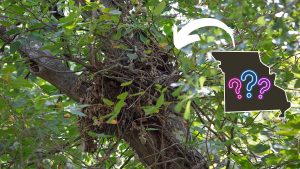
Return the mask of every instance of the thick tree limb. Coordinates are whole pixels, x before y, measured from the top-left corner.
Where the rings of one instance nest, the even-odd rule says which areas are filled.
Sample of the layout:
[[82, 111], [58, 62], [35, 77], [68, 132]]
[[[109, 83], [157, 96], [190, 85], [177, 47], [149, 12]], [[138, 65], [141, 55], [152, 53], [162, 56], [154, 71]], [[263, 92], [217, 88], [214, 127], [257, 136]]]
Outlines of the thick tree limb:
[[[80, 84], [78, 89], [74, 88], [74, 84], [78, 84], [78, 75], [70, 71], [70, 70], [61, 60], [57, 59], [48, 52], [40, 50], [40, 45], [34, 41], [30, 41], [25, 44], [21, 44], [19, 51], [23, 57], [30, 61], [30, 71], [35, 75], [47, 81], [56, 87], [68, 96], [78, 102], [85, 92], [86, 86]], [[10, 43], [18, 39], [10, 36], [7, 36], [6, 33], [8, 31], [5, 27], [0, 25], [0, 39], [6, 43]]]

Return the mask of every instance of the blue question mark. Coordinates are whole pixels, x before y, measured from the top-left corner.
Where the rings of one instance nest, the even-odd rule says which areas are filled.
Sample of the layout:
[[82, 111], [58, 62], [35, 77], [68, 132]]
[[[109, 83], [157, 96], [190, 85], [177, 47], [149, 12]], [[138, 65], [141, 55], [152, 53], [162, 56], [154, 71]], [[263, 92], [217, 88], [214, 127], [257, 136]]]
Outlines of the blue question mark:
[[244, 71], [241, 75], [241, 79], [242, 81], [246, 81], [249, 76], [251, 79], [248, 83], [246, 87], [247, 92], [246, 96], [249, 100], [252, 96], [251, 92], [254, 85], [256, 84], [258, 79], [257, 74], [253, 71], [251, 70], [248, 70]]

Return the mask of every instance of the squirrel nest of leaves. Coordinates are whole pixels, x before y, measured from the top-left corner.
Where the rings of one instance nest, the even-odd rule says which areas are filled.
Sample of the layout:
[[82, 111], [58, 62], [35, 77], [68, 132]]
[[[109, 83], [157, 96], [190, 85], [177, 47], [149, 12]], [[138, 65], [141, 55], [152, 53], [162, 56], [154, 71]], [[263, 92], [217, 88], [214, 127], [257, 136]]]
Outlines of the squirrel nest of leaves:
[[[82, 105], [87, 103], [88, 107], [83, 108], [84, 117], [79, 117], [78, 125], [83, 139], [86, 151], [91, 152], [97, 150], [97, 140], [89, 135], [89, 132], [112, 134], [122, 137], [120, 133], [128, 128], [132, 127], [132, 122], [138, 119], [143, 119], [143, 124], [156, 123], [154, 119], [158, 117], [163, 116], [166, 111], [161, 110], [152, 117], [146, 117], [143, 107], [155, 104], [160, 93], [155, 87], [156, 83], [166, 87], [172, 83], [178, 81], [179, 75], [176, 69], [176, 63], [174, 57], [165, 50], [158, 46], [157, 42], [153, 41], [146, 46], [139, 41], [138, 34], [130, 38], [125, 38], [119, 42], [137, 50], [130, 54], [126, 53], [122, 50], [114, 47], [120, 45], [108, 40], [101, 47], [101, 52], [105, 53], [105, 58], [100, 61], [95, 60], [94, 70], [85, 72], [82, 76], [81, 80], [88, 84], [89, 88], [87, 89], [86, 94], [81, 100]], [[118, 96], [124, 92], [128, 93], [124, 106], [113, 120], [108, 121], [118, 101]], [[171, 101], [172, 97], [168, 95], [164, 95], [166, 101]], [[105, 103], [105, 99], [112, 101], [112, 105]], [[145, 50], [152, 51], [151, 53], [145, 55]], [[131, 46], [132, 43], [139, 46]], [[135, 58], [129, 58], [133, 56]]]

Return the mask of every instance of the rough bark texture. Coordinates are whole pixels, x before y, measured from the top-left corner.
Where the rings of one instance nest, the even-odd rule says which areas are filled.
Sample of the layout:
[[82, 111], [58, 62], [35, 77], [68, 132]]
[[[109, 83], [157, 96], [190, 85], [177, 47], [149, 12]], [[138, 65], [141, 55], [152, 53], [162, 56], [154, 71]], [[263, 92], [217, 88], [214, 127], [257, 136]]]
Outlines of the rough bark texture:
[[[134, 148], [136, 152], [139, 156], [140, 160], [152, 168], [157, 169], [163, 168], [174, 169], [181, 169], [190, 168], [195, 169], [202, 168], [206, 168], [206, 162], [202, 155], [195, 150], [190, 150], [183, 146], [182, 142], [178, 141], [175, 136], [175, 130], [177, 134], [185, 128], [181, 119], [175, 117], [164, 120], [158, 120], [165, 124], [161, 125], [161, 129], [154, 131], [145, 131], [143, 125], [137, 126], [137, 130], [134, 126], [130, 131], [125, 132], [123, 138]], [[141, 137], [136, 137], [142, 134], [144, 136], [146, 141], [142, 141]]]
[[[103, 52], [108, 58], [104, 63], [96, 60], [92, 60], [91, 65], [97, 73], [94, 78], [89, 80], [84, 76], [80, 77], [74, 73], [70, 71], [63, 61], [59, 57], [53, 56], [48, 52], [40, 50], [41, 44], [28, 39], [28, 43], [22, 45], [19, 51], [24, 58], [30, 62], [29, 67], [31, 72], [35, 75], [51, 83], [68, 96], [78, 102], [86, 104], [97, 105], [88, 107], [83, 110], [87, 116], [79, 119], [78, 125], [81, 130], [81, 134], [87, 151], [94, 151], [97, 147], [97, 143], [87, 133], [88, 131], [101, 132], [108, 134], [112, 134], [122, 139], [126, 140], [135, 151], [141, 161], [146, 165], [154, 169], [195, 169], [208, 168], [204, 157], [196, 150], [188, 148], [183, 144], [188, 133], [185, 122], [180, 115], [173, 112], [173, 104], [161, 106], [156, 114], [146, 117], [142, 107], [148, 105], [155, 105], [157, 99], [161, 94], [153, 87], [156, 83], [164, 86], [168, 86], [172, 83], [177, 81], [180, 77], [175, 64], [174, 57], [166, 51], [158, 46], [155, 41], [152, 41], [152, 50], [156, 52], [149, 56], [145, 56], [141, 51], [150, 48], [139, 41], [139, 34], [144, 32], [137, 32], [130, 37], [124, 37], [118, 42], [131, 46], [135, 46], [138, 50], [136, 52], [139, 57], [143, 57], [148, 60], [144, 63], [139, 60], [134, 62], [130, 61], [124, 52], [113, 48], [112, 41], [109, 37], [101, 39], [105, 45], [101, 46], [99, 50]], [[108, 124], [102, 121], [95, 126], [93, 118], [106, 115], [112, 111], [112, 108], [101, 103], [103, 98], [107, 98], [117, 102], [117, 96], [123, 92], [127, 92], [132, 95], [141, 91], [146, 93], [142, 96], [131, 97], [126, 100], [126, 104], [116, 118], [118, 123], [117, 125]], [[19, 35], [15, 37], [6, 36], [7, 28], [0, 25], [0, 39], [9, 44], [13, 41], [21, 37], [26, 40], [26, 37]], [[165, 100], [169, 102], [175, 101], [170, 94], [171, 90], [167, 90], [165, 94]], [[131, 85], [126, 87], [120, 88], [121, 83], [130, 80], [134, 81]], [[91, 46], [91, 59], [92, 58], [96, 47]], [[105, 2], [107, 6], [111, 6], [116, 5], [106, 0]], [[81, 0], [76, 2], [80, 4]], [[156, 130], [147, 130], [150, 128]]]

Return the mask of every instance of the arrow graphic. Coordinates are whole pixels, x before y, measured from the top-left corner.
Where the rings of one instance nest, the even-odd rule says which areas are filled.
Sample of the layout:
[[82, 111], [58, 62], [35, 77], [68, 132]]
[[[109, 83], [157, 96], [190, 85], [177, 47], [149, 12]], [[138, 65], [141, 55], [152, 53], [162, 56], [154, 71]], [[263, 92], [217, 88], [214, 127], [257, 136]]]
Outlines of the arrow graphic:
[[230, 36], [232, 40], [234, 48], [235, 46], [235, 44], [233, 36], [233, 30], [225, 24], [219, 20], [211, 18], [202, 18], [200, 19], [194, 20], [190, 22], [186, 25], [178, 32], [177, 31], [177, 27], [178, 26], [174, 25], [173, 30], [173, 38], [174, 44], [177, 49], [180, 49], [187, 45], [200, 40], [199, 36], [195, 34], [191, 35], [190, 34], [190, 33], [199, 28], [211, 26], [217, 27], [222, 29], [226, 31]]

